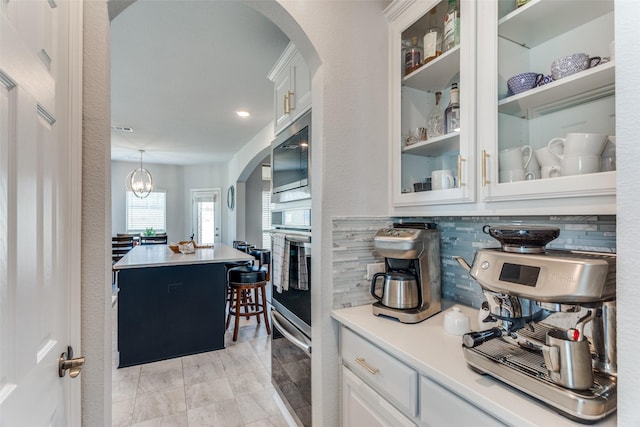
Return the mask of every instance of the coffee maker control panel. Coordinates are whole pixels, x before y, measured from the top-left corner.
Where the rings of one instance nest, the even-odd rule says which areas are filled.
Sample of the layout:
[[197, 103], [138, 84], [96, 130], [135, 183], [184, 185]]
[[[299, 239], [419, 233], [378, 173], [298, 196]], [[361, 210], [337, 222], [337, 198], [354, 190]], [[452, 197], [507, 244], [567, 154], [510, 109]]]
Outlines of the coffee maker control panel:
[[414, 240], [418, 238], [420, 230], [412, 229], [383, 228], [378, 231], [375, 237], [377, 239], [382, 239], [385, 237], [393, 238], [394, 240], [399, 239], [410, 239]]
[[526, 254], [512, 253], [491, 249], [482, 249], [477, 252], [470, 275], [485, 288], [494, 292], [502, 293], [543, 302], [563, 303], [572, 304], [607, 300], [615, 296], [615, 254], [599, 254], [574, 251], [548, 250], [542, 254]]

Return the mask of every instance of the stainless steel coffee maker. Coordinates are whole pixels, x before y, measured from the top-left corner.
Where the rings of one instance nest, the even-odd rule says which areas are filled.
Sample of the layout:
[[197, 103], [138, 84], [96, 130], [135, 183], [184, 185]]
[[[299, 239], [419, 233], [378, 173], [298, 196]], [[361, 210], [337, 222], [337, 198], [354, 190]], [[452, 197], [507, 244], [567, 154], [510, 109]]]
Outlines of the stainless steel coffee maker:
[[403, 228], [398, 224], [393, 228], [384, 228], [378, 231], [374, 238], [374, 247], [377, 254], [385, 257], [385, 272], [374, 275], [371, 284], [371, 295], [377, 300], [373, 305], [373, 314], [393, 318], [403, 323], [417, 323], [441, 311], [441, 281], [439, 237], [438, 230], [431, 228]]
[[[486, 321], [496, 325], [485, 329], [480, 321], [479, 330], [463, 335], [463, 352], [468, 365], [477, 371], [488, 374], [536, 398], [565, 416], [580, 422], [595, 422], [615, 411], [617, 406], [616, 301], [616, 254], [544, 249], [545, 244], [559, 235], [559, 230], [516, 227], [512, 229], [503, 227], [491, 235], [502, 242], [501, 249], [482, 249], [477, 251], [472, 266], [459, 257], [455, 258], [482, 287], [485, 297]], [[536, 244], [528, 244], [527, 236], [536, 235]], [[522, 235], [514, 238], [516, 231]]]

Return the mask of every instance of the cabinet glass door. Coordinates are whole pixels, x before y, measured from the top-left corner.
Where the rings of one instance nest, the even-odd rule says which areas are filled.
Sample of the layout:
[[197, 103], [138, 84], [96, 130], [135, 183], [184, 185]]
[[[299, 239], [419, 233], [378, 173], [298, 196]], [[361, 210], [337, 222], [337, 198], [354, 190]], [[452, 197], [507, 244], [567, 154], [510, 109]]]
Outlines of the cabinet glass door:
[[554, 199], [561, 210], [576, 203], [575, 197], [596, 202], [596, 210], [606, 213], [615, 213], [615, 59], [611, 57], [610, 46], [614, 39], [614, 0], [530, 0], [519, 7], [512, 1], [484, 2], [478, 13], [478, 21], [484, 23], [478, 34], [478, 135], [482, 145], [479, 157], [481, 175], [480, 190], [483, 201]]
[[[394, 208], [425, 205], [471, 202], [475, 201], [475, 164], [472, 160], [475, 154], [475, 111], [473, 107], [475, 88], [475, 48], [476, 2], [467, 0], [447, 1], [416, 2], [400, 12], [389, 17], [392, 29], [390, 39], [392, 111], [391, 139], [392, 151], [392, 196]], [[446, 51], [445, 16], [453, 9], [460, 12], [453, 14], [459, 19], [454, 40]], [[452, 108], [453, 121], [447, 129], [447, 107], [455, 100], [457, 91], [458, 109]], [[442, 41], [442, 47], [438, 47], [434, 55], [431, 44], [439, 35]], [[434, 111], [438, 107], [442, 113], [440, 125]], [[415, 61], [414, 52], [417, 47], [421, 60]], [[436, 93], [440, 93], [438, 106]]]

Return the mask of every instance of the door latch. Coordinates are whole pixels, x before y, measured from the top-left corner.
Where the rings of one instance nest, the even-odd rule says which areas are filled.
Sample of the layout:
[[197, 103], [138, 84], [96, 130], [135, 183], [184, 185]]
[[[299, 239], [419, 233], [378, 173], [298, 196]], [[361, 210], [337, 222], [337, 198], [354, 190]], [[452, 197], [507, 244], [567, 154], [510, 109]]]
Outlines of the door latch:
[[59, 359], [59, 376], [64, 377], [68, 369], [69, 371], [70, 377], [74, 378], [78, 376], [84, 364], [85, 358], [83, 357], [73, 358], [73, 350], [71, 346], [68, 346], [67, 351], [62, 353]]

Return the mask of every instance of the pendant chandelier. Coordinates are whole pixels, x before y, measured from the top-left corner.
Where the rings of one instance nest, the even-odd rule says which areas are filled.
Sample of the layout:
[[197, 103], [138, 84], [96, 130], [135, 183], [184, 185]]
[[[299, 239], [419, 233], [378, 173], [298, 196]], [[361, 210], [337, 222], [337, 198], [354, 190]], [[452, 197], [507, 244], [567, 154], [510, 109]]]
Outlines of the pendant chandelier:
[[153, 189], [152, 175], [148, 170], [142, 167], [142, 154], [145, 150], [139, 150], [140, 154], [140, 167], [132, 170], [128, 175], [126, 179], [126, 186], [127, 190], [132, 192], [137, 197], [142, 199], [147, 197]]

